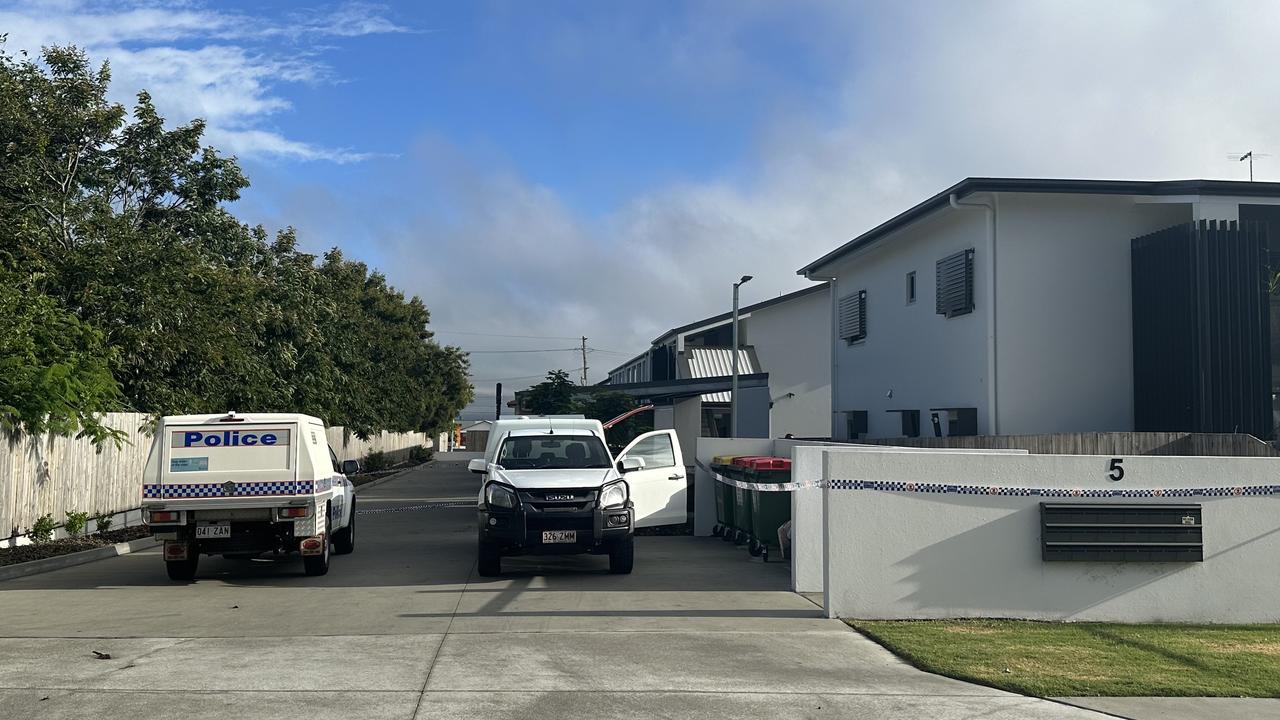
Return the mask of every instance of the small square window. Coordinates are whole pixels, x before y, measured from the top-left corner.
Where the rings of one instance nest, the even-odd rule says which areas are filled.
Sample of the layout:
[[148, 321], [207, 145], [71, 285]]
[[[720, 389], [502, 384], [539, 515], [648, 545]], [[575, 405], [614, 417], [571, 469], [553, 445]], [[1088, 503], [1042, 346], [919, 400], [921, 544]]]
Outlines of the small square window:
[[906, 279], [906, 304], [914, 304], [916, 300], [916, 271], [907, 272]]

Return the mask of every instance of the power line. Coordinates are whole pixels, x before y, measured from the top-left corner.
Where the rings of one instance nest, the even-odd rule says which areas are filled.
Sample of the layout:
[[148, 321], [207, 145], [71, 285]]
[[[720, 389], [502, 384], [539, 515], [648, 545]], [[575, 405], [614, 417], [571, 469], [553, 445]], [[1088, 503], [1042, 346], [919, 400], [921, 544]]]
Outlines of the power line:
[[445, 334], [471, 336], [486, 337], [516, 338], [519, 339], [553, 339], [576, 340], [580, 338], [567, 336], [525, 335], [503, 334], [447, 330], [433, 330], [429, 328], [427, 329], [436, 334]]
[[581, 349], [575, 346], [570, 348], [536, 349], [511, 349], [495, 350], [491, 349], [477, 350], [463, 350], [468, 354], [496, 354], [519, 353], [534, 353], [557, 352], [563, 352], [570, 351], [577, 352]]
[[516, 380], [537, 379], [546, 377], [544, 372], [543, 374], [524, 376], [514, 376], [490, 378], [478, 379], [473, 378], [470, 382], [477, 383], [489, 383]]

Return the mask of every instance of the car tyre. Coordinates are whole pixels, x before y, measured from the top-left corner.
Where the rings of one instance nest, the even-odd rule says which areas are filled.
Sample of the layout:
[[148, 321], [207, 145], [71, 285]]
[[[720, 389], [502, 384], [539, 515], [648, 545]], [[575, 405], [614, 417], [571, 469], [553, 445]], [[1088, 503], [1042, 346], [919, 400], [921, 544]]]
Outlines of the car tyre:
[[356, 508], [354, 496], [351, 499], [350, 520], [347, 526], [337, 531], [333, 535], [334, 553], [340, 555], [350, 554], [355, 550], [355, 543]]
[[189, 582], [194, 581], [197, 573], [199, 560], [199, 556], [194, 548], [190, 548], [188, 554], [188, 559], [184, 560], [169, 561], [165, 561], [167, 574], [170, 580], [184, 582]]
[[329, 536], [325, 534], [322, 553], [319, 555], [303, 556], [304, 567], [304, 571], [307, 576], [323, 576], [329, 571], [330, 563], [331, 544]]
[[631, 535], [622, 540], [616, 541], [610, 549], [609, 556], [611, 574], [629, 574], [633, 571], [634, 559], [634, 539]]
[[482, 577], [495, 577], [501, 575], [501, 555], [497, 547], [490, 543], [480, 542], [478, 546], [478, 552], [477, 573]]

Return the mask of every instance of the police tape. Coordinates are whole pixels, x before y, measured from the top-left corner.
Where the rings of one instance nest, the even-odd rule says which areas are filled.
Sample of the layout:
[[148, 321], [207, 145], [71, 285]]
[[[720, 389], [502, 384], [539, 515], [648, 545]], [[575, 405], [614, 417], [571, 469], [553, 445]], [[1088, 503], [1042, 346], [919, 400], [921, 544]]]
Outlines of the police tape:
[[[832, 479], [830, 483], [831, 490], [865, 490], [900, 493], [974, 495], [1016, 497], [1075, 498], [1126, 498], [1130, 499], [1151, 498], [1226, 497], [1280, 496], [1280, 485], [1216, 486], [1178, 488], [1058, 488], [971, 485], [950, 483]], [[787, 483], [755, 483], [733, 479], [716, 472], [700, 461], [695, 461], [698, 467], [719, 482], [736, 488], [765, 491], [789, 491], [824, 487], [825, 483], [820, 479]]]
[[476, 501], [469, 500], [467, 501], [446, 501], [423, 504], [403, 506], [388, 508], [366, 509], [357, 509], [357, 514], [376, 514], [452, 508], [473, 507], [477, 505]]
[[819, 488], [823, 485], [821, 480], [795, 482], [785, 483], [761, 483], [741, 481], [723, 475], [711, 469], [700, 460], [696, 460], [696, 465], [704, 471], [711, 475], [716, 481], [736, 488], [772, 492], [786, 492], [800, 489]]

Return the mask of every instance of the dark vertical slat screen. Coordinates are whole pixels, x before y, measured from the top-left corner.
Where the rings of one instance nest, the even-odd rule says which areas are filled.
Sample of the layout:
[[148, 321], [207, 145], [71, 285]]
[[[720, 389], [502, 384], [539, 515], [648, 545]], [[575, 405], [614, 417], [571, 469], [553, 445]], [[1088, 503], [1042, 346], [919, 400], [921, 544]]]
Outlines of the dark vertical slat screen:
[[1267, 269], [1267, 228], [1265, 224], [1205, 221], [1173, 227], [1132, 240], [1132, 288], [1135, 431], [1242, 432], [1266, 439], [1272, 438], [1271, 396], [1270, 304]]
[[968, 249], [945, 257], [936, 263], [936, 313], [944, 315], [948, 318], [972, 312], [974, 307], [973, 296], [973, 249]]

